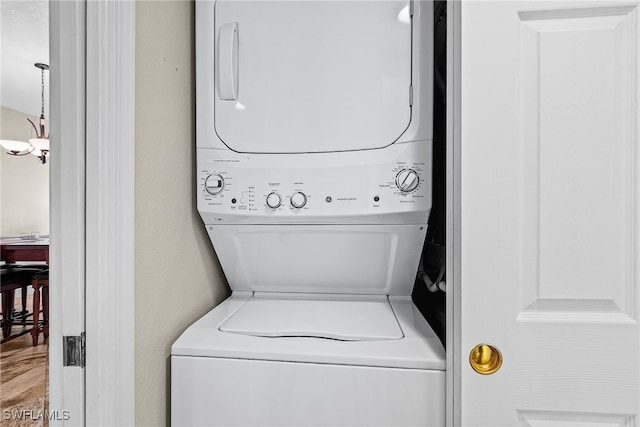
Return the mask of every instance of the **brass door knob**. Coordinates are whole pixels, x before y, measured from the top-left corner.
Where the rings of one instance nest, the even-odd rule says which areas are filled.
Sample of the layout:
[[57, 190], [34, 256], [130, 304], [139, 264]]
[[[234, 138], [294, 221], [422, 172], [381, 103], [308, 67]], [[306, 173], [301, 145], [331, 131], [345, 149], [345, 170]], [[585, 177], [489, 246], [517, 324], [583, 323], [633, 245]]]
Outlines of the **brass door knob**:
[[469, 361], [472, 368], [481, 375], [489, 375], [498, 371], [502, 365], [502, 355], [499, 349], [491, 345], [482, 343], [474, 346], [469, 355]]

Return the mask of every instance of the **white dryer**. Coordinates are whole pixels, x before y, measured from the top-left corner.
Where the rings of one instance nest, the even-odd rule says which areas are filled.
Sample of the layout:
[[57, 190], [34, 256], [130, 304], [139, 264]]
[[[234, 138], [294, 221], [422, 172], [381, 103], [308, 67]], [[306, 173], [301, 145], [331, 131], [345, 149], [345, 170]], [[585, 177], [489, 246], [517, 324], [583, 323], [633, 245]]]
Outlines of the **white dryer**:
[[443, 426], [444, 420], [445, 355], [441, 343], [410, 299], [425, 234], [431, 198], [432, 70], [432, 3], [419, 1], [271, 1], [196, 1], [197, 147], [197, 206], [233, 293], [229, 298], [186, 330], [171, 348], [171, 418], [173, 426]]

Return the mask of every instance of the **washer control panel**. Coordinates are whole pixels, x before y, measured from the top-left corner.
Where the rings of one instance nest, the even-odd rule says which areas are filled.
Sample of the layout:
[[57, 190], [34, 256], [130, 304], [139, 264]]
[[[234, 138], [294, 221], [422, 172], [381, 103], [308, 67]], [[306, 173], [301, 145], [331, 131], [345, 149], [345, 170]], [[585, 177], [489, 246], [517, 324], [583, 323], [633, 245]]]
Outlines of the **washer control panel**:
[[303, 222], [317, 222], [346, 223], [368, 221], [375, 223], [388, 222], [393, 218], [396, 222], [405, 220], [411, 223], [426, 221], [431, 204], [431, 145], [429, 140], [395, 145], [383, 149], [353, 152], [304, 154], [242, 154], [224, 150], [198, 148], [198, 208], [206, 223], [217, 222], [262, 222], [261, 218], [270, 223]]

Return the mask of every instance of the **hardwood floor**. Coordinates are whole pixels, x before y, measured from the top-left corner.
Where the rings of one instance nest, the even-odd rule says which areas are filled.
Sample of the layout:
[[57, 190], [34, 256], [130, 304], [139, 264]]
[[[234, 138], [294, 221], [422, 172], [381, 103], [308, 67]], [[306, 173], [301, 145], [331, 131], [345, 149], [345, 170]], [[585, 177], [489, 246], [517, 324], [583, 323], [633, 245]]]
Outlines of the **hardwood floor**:
[[[26, 334], [22, 336], [0, 345], [0, 426], [48, 426], [48, 341], [41, 336], [38, 345], [33, 348], [31, 334]], [[14, 326], [14, 332], [19, 331], [23, 326]], [[19, 306], [19, 297], [16, 302], [16, 306]]]

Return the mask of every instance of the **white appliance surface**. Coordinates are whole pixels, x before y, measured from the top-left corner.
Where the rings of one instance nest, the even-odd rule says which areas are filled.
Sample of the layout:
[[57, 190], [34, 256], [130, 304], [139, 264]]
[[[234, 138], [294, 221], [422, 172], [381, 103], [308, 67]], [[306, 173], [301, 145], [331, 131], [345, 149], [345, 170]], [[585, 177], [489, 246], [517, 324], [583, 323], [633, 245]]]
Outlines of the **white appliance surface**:
[[196, 1], [197, 146], [249, 153], [318, 153], [381, 148], [396, 143], [432, 139], [432, 132], [433, 6], [431, 2], [400, 0], [366, 1], [218, 1]]
[[407, 295], [411, 293], [426, 231], [426, 225], [249, 225], [233, 224], [229, 225], [208, 225], [207, 229], [232, 290], [274, 292], [349, 294]]
[[[262, 337], [221, 331], [220, 326], [248, 301], [252, 298], [253, 293], [235, 292], [230, 297], [188, 328], [172, 346], [172, 355], [214, 358], [229, 358], [362, 366], [436, 370], [445, 370], [445, 352], [438, 338], [408, 297], [390, 297], [389, 301], [404, 337], [396, 340], [343, 341], [332, 339], [305, 337]], [[290, 323], [296, 323], [297, 319], [292, 318]]]
[[324, 295], [302, 295], [263, 293], [256, 293], [244, 305], [220, 326], [220, 331], [266, 337], [313, 337], [349, 341], [401, 339], [403, 335], [386, 296], [356, 296], [335, 298]]
[[[244, 154], [231, 151], [199, 148], [197, 152], [197, 206], [205, 224], [247, 223], [252, 224], [318, 224], [322, 223], [343, 224], [426, 224], [431, 204], [431, 189], [432, 145], [430, 139], [408, 143], [396, 144], [384, 149], [337, 153], [293, 154]], [[296, 194], [304, 204], [298, 207], [294, 206]]]
[[420, 257], [431, 203], [432, 73], [432, 3], [419, 1], [196, 1], [197, 206], [233, 292], [231, 296], [188, 328], [171, 348], [172, 425], [245, 426], [444, 426], [445, 399], [445, 352], [442, 344], [409, 297]]
[[410, 97], [411, 75], [411, 27], [409, 19], [398, 19], [404, 8], [408, 11], [409, 1], [376, 1], [368, 3], [365, 9], [359, 1], [329, 1], [279, 2], [218, 0], [215, 5], [216, 51], [218, 91], [215, 107], [215, 126], [217, 134], [227, 146], [235, 151], [273, 153], [343, 151], [387, 146], [397, 140], [408, 126], [411, 118]]
[[235, 426], [255, 427], [259, 426], [298, 427], [312, 426], [321, 427], [391, 427], [445, 427], [445, 372], [436, 370], [408, 369], [304, 363], [180, 356], [172, 356], [171, 384], [172, 396], [171, 426], [186, 426], [228, 427]]
[[[395, 340], [342, 341], [333, 339], [302, 337], [262, 337], [221, 331], [220, 326], [246, 305], [259, 299], [251, 293], [235, 293], [185, 331], [172, 347], [171, 373], [172, 405], [171, 420], [173, 426], [368, 426], [445, 426], [445, 354], [441, 343], [409, 298], [391, 297], [389, 302], [397, 319], [388, 319], [389, 323], [400, 326], [404, 337]], [[281, 308], [284, 296], [260, 300], [265, 306], [272, 303], [274, 311]], [[368, 300], [360, 296], [350, 301], [345, 295], [335, 299], [348, 304]], [[328, 302], [327, 296], [308, 296], [317, 303]], [[334, 330], [339, 334], [350, 329], [347, 325], [342, 330], [337, 323]], [[291, 323], [299, 323], [299, 318], [290, 318]], [[374, 297], [370, 301], [383, 301]]]

